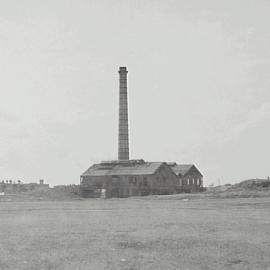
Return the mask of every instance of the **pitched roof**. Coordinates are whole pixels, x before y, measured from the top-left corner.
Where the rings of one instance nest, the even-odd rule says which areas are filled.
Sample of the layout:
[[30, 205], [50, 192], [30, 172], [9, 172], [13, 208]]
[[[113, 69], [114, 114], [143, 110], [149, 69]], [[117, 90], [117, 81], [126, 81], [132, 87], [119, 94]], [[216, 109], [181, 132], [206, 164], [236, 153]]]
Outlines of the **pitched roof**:
[[83, 176], [99, 176], [126, 175], [149, 175], [153, 174], [158, 170], [161, 165], [166, 163], [160, 162], [146, 162], [142, 161], [138, 162], [134, 161], [123, 162], [119, 162], [115, 161], [116, 162], [105, 162], [93, 165], [85, 171], [82, 175]]
[[177, 175], [181, 174], [183, 176], [189, 172], [193, 167], [202, 175], [199, 170], [198, 170], [194, 164], [179, 164], [173, 163], [175, 164], [170, 164], [170, 166]]

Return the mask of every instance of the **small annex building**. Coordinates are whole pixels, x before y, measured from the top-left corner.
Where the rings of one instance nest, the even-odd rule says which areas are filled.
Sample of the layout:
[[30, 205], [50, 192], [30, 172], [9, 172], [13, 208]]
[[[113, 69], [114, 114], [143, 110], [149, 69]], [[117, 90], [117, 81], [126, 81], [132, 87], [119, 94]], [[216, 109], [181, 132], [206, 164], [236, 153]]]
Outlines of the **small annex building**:
[[80, 184], [83, 197], [104, 197], [108, 198], [113, 197], [119, 197], [140, 196], [154, 194], [171, 194], [175, 193], [179, 182], [178, 177], [167, 163], [161, 162], [146, 162], [143, 160], [129, 160], [127, 161], [108, 161], [93, 165], [82, 174], [80, 178]]
[[202, 187], [203, 189], [203, 176], [202, 174], [194, 164], [186, 164], [168, 163], [168, 164], [173, 170], [178, 177], [179, 181], [180, 190], [178, 191], [197, 191], [201, 190]]

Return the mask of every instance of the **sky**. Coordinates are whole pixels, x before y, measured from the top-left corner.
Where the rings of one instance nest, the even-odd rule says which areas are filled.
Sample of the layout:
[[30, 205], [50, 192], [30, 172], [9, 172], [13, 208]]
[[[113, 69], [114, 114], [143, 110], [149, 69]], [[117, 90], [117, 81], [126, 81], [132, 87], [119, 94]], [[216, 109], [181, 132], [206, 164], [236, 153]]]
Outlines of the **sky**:
[[49, 0], [45, 1], [39, 0], [0, 0], [0, 180], [21, 180], [25, 182], [35, 182], [42, 178], [52, 186], [62, 184], [78, 184], [80, 176], [90, 165], [105, 160], [117, 159], [118, 97], [118, 68], [125, 65], [128, 69], [129, 121], [130, 129], [130, 155], [132, 159], [142, 158], [148, 161], [174, 161], [178, 163], [194, 163], [203, 174], [205, 185], [234, 183], [251, 178], [266, 178], [270, 173], [270, 79], [269, 75], [270, 65], [270, 1], [258, 0], [203, 0], [146, 0]]

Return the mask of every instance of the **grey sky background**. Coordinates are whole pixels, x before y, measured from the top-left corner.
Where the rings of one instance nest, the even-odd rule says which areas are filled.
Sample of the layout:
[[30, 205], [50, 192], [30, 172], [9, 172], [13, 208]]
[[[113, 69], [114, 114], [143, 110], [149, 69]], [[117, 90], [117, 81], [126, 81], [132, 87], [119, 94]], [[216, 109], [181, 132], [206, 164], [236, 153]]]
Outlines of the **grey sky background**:
[[269, 159], [270, 151], [270, 76], [270, 1], [257, 0], [201, 1], [197, 0], [129, 1], [38, 0], [12, 1], [0, 1], [0, 178], [26, 181], [36, 181], [41, 178], [52, 185], [78, 183], [80, 174], [95, 162], [117, 158], [118, 92], [118, 66], [128, 66], [128, 71], [131, 158], [141, 158], [151, 161], [175, 161], [179, 163], [195, 163], [204, 175], [205, 183], [232, 183], [252, 177], [267, 177], [270, 173]]

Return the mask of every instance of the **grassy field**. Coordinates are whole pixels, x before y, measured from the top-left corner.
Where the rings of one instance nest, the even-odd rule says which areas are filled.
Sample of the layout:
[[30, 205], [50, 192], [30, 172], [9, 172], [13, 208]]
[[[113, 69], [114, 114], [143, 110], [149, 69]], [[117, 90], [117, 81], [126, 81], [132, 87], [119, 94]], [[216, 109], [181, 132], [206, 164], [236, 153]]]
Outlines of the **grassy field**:
[[0, 202], [0, 269], [23, 269], [27, 270], [52, 269], [93, 269], [97, 270], [102, 269], [190, 269], [270, 269], [270, 198], [204, 199], [185, 200], [161, 199], [147, 197], [143, 198], [113, 199], [108, 200], [94, 199], [80, 201], [60, 202]]

